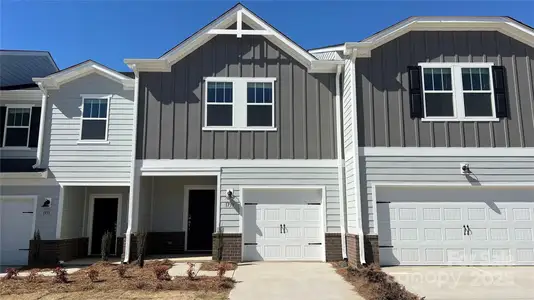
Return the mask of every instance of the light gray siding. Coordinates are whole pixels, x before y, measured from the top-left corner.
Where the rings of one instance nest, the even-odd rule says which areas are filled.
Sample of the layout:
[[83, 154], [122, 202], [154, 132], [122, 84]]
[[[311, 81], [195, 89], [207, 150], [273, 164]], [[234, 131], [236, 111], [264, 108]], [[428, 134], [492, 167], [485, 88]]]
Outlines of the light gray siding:
[[[0, 185], [0, 196], [38, 196], [37, 209], [34, 213], [34, 217], [36, 218], [35, 229], [39, 230], [42, 240], [50, 240], [56, 238], [57, 212], [59, 201], [59, 185], [55, 186], [34, 186], [28, 185], [10, 186]], [[51, 208], [45, 208], [41, 207], [46, 198], [51, 198]]]
[[[480, 32], [474, 31], [452, 32], [412, 31], [373, 50], [370, 58], [358, 58], [356, 68], [356, 83], [359, 102], [363, 104], [359, 108], [359, 146], [406, 147], [534, 147], [534, 79], [533, 75], [534, 63], [534, 49], [506, 35], [496, 32]], [[414, 66], [421, 62], [491, 62], [506, 68], [510, 117], [496, 122], [423, 122], [419, 119], [410, 119], [407, 66]]]
[[186, 230], [183, 227], [184, 201], [184, 197], [185, 193], [184, 186], [189, 185], [211, 185], [216, 187], [218, 179], [214, 176], [198, 176], [194, 177], [184, 176], [166, 176], [164, 177], [146, 177], [148, 182], [154, 182], [154, 189], [152, 209], [152, 217], [151, 232], [182, 232]]
[[[64, 85], [58, 90], [49, 91], [48, 114], [46, 127], [47, 129], [45, 147], [49, 154], [49, 164], [50, 174], [59, 181], [80, 180], [118, 181], [129, 182], [130, 174], [132, 143], [134, 111], [132, 90], [123, 90], [123, 85], [97, 74], [91, 74], [73, 81]], [[81, 94], [95, 94], [112, 95], [109, 108], [108, 133], [109, 144], [78, 144], [80, 139], [82, 99]], [[43, 157], [48, 157], [47, 151]]]
[[[336, 158], [334, 95], [335, 91], [335, 74], [308, 74], [306, 68], [262, 36], [244, 36], [238, 40], [235, 36], [218, 35], [214, 38], [174, 65], [170, 73], [141, 73], [139, 100], [137, 158], [142, 159], [330, 159]], [[203, 77], [277, 77], [274, 88], [275, 118], [276, 131], [203, 131], [205, 91]]]
[[[510, 183], [519, 184], [523, 182], [527, 184], [534, 182], [534, 157], [412, 157], [366, 156], [361, 165], [364, 184], [362, 188], [367, 188], [367, 193], [363, 193], [362, 204], [364, 229], [366, 233], [376, 233], [373, 223], [376, 217], [374, 214], [372, 188], [373, 184], [390, 183], [411, 183], [415, 185], [423, 183], [452, 183], [464, 184], [469, 183], [474, 186], [491, 183]], [[460, 163], [469, 163], [473, 175], [468, 177], [460, 174]]]
[[61, 239], [77, 238], [82, 237], [84, 233], [84, 220], [88, 219], [84, 215], [86, 212], [86, 208], [85, 187], [75, 187], [69, 186], [64, 188], [64, 193], [63, 210], [61, 226]]
[[354, 102], [352, 80], [353, 82], [354, 70], [353, 65], [350, 59], [345, 59], [345, 66], [342, 84], [342, 90], [343, 100], [342, 104], [343, 126], [343, 138], [345, 165], [345, 177], [347, 228], [350, 233], [356, 232], [357, 228], [357, 217], [356, 200], [355, 196], [356, 190], [355, 180], [356, 180], [355, 172], [359, 170], [354, 169], [354, 140], [355, 138], [353, 134], [354, 129], [353, 118], [354, 113], [353, 108]]
[[[236, 233], [240, 232], [239, 226], [240, 215], [242, 211], [240, 195], [240, 188], [248, 186], [278, 186], [282, 188], [285, 186], [304, 186], [325, 187], [326, 193], [325, 197], [326, 201], [326, 232], [336, 233], [340, 232], [339, 197], [339, 191], [337, 167], [310, 168], [289, 168], [283, 167], [265, 168], [223, 168], [221, 175], [221, 226], [226, 233]], [[225, 196], [228, 189], [233, 189], [235, 197], [235, 203], [231, 203]]]

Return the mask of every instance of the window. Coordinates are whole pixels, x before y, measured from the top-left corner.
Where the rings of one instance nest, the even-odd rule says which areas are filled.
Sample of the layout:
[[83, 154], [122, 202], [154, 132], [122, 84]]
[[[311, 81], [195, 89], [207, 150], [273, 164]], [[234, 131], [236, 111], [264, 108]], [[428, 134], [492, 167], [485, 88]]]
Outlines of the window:
[[430, 121], [443, 120], [479, 120], [492, 121], [496, 120], [493, 90], [492, 86], [491, 63], [421, 63], [424, 103], [424, 120]]
[[206, 79], [206, 101], [204, 130], [276, 130], [274, 123], [274, 84], [275, 78], [228, 78], [212, 77]]
[[93, 97], [83, 98], [80, 139], [84, 141], [107, 141], [107, 132], [109, 96], [105, 97]]
[[30, 133], [30, 129], [31, 107], [9, 107], [8, 105], [6, 115], [7, 115], [5, 127], [3, 146], [6, 147], [28, 147], [29, 137]]

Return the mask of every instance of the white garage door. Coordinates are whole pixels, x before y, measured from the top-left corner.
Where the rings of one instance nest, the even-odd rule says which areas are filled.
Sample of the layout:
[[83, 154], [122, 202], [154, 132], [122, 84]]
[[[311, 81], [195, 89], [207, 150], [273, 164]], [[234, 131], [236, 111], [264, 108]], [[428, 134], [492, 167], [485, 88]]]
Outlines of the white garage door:
[[7, 266], [21, 266], [27, 264], [28, 256], [29, 241], [32, 235], [34, 203], [33, 198], [0, 198], [0, 265]]
[[534, 265], [534, 190], [524, 189], [466, 188], [431, 189], [423, 188], [407, 190], [402, 188], [395, 191], [380, 193], [377, 188], [378, 201], [377, 206], [380, 253], [380, 261], [382, 265]]
[[243, 198], [244, 202], [243, 237], [244, 246], [243, 253], [243, 260], [248, 261], [268, 260], [275, 261], [291, 260], [310, 261], [324, 261], [324, 233], [322, 225], [321, 190], [286, 189], [282, 190], [256, 189], [244, 190]]

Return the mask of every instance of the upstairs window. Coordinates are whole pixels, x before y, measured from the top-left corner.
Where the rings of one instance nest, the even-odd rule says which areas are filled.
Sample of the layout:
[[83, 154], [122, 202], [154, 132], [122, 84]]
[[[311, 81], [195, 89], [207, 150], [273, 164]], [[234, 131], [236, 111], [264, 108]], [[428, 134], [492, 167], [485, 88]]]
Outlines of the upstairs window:
[[241, 78], [211, 77], [205, 79], [206, 88], [205, 99], [205, 115], [204, 130], [256, 130], [263, 131], [276, 130], [275, 126], [274, 111], [274, 86], [275, 78]]
[[29, 140], [30, 136], [31, 112], [31, 107], [15, 107], [8, 106], [6, 113], [6, 120], [3, 138], [4, 136], [3, 145], [5, 147], [28, 147]]
[[104, 96], [100, 97], [83, 97], [80, 140], [85, 141], [107, 141], [108, 118], [109, 102], [110, 96]]
[[492, 71], [492, 63], [421, 63], [422, 81], [422, 87], [424, 114], [423, 121], [471, 121], [497, 121], [494, 97]]

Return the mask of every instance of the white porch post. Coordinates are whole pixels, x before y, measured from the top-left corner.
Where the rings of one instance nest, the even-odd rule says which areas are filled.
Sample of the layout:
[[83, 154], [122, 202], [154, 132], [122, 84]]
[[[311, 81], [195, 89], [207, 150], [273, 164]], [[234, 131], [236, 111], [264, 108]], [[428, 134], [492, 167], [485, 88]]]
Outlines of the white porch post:
[[60, 239], [61, 237], [61, 232], [63, 217], [64, 197], [64, 191], [65, 187], [61, 185], [60, 184], [60, 189], [58, 203], [57, 221], [56, 228], [56, 239]]

